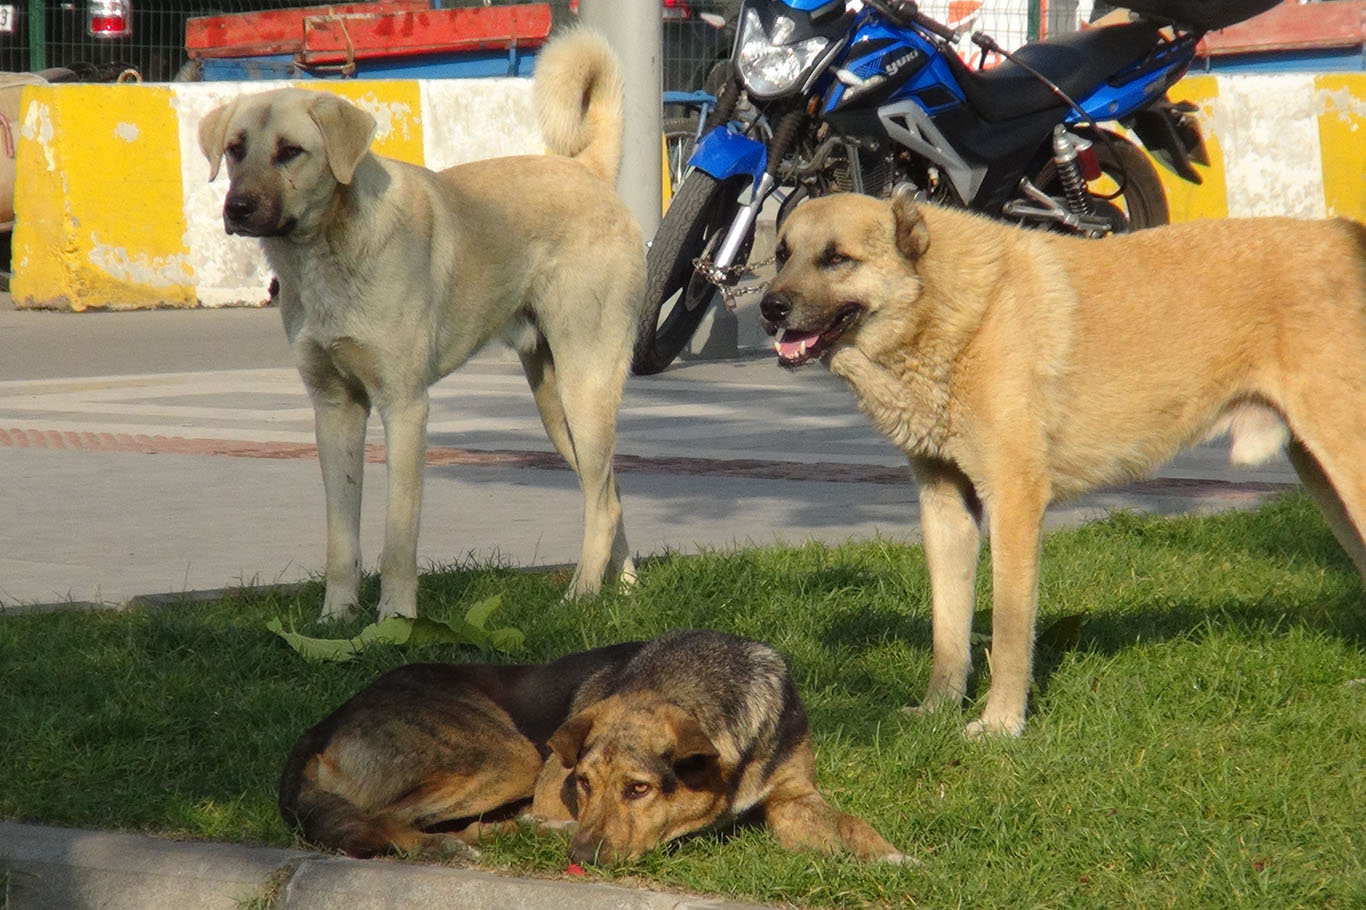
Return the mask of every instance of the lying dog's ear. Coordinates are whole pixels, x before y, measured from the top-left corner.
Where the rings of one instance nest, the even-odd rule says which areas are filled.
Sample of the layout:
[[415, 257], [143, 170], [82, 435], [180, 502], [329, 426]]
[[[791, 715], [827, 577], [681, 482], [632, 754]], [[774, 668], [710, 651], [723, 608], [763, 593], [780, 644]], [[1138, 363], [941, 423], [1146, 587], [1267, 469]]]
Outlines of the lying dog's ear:
[[589, 708], [573, 716], [563, 723], [547, 740], [547, 744], [560, 761], [563, 767], [567, 769], [573, 768], [578, 762], [585, 741], [595, 721], [595, 713]]
[[212, 110], [201, 119], [198, 130], [198, 139], [201, 150], [210, 163], [209, 181], [212, 182], [218, 174], [226, 142], [226, 132], [237, 104], [237, 98]]
[[719, 785], [720, 771], [718, 765], [719, 751], [695, 719], [687, 715], [682, 715], [673, 721], [675, 736], [675, 743], [670, 753], [664, 757], [671, 762], [673, 772], [685, 786], [694, 789], [713, 789]]
[[367, 152], [376, 126], [376, 120], [371, 114], [328, 92], [319, 92], [317, 98], [309, 105], [309, 114], [322, 133], [328, 165], [337, 181], [342, 184], [350, 184], [356, 169]]
[[901, 184], [892, 195], [891, 207], [895, 228], [896, 245], [903, 256], [912, 262], [918, 261], [925, 252], [930, 242], [929, 231], [921, 212], [913, 190], [908, 184]]

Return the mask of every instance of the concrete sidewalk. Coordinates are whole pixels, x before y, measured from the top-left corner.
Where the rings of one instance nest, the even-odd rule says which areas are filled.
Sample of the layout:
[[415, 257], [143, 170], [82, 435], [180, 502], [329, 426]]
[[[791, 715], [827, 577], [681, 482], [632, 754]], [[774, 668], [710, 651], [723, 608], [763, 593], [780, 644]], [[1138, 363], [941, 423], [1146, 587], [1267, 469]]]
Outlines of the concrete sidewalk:
[[760, 910], [754, 905], [577, 880], [517, 878], [474, 869], [385, 859], [357, 860], [303, 851], [221, 844], [180, 842], [144, 836], [16, 824], [0, 821], [0, 906], [10, 910], [238, 910], [266, 905], [273, 910], [440, 910], [484, 908], [586, 910]]

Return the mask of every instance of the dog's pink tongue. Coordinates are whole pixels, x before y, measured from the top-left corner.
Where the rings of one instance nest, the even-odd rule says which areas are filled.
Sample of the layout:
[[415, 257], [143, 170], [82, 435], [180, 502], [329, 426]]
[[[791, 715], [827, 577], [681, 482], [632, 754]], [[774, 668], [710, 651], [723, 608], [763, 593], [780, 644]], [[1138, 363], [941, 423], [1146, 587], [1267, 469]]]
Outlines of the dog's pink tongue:
[[805, 355], [808, 348], [816, 343], [819, 337], [819, 333], [811, 332], [796, 332], [788, 330], [784, 332], [781, 338], [775, 342], [775, 350], [780, 358], [786, 360], [796, 359]]

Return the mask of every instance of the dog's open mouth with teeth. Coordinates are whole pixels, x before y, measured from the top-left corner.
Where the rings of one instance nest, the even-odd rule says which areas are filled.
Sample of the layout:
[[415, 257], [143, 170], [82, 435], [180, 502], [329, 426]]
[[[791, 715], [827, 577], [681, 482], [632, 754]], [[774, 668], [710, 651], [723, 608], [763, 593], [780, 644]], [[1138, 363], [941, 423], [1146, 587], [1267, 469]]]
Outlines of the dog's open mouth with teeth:
[[783, 325], [787, 317], [785, 313], [780, 319], [769, 320], [765, 314], [765, 328], [770, 334], [779, 335], [773, 343], [780, 365], [787, 367], [799, 367], [819, 358], [827, 351], [858, 322], [863, 312], [862, 306], [855, 302], [848, 302], [840, 306], [823, 327], [797, 328]]

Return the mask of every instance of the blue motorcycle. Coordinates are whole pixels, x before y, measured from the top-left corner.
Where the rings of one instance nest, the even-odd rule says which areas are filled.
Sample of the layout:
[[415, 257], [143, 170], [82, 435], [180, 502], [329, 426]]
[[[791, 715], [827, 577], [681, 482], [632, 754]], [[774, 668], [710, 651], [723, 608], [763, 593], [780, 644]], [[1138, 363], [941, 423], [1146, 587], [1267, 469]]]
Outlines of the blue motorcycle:
[[979, 31], [970, 40], [1005, 61], [988, 69], [972, 69], [953, 50], [961, 35], [924, 14], [909, 0], [867, 0], [854, 12], [841, 0], [745, 0], [740, 9], [730, 75], [647, 255], [646, 309], [632, 359], [633, 372], [650, 375], [664, 369], [687, 344], [719, 290], [726, 293], [745, 274], [759, 209], [774, 198], [779, 223], [803, 198], [852, 191], [886, 198], [898, 184], [910, 183], [926, 201], [966, 208], [1027, 225], [1091, 236], [1135, 230], [1168, 222], [1167, 198], [1151, 159], [1129, 139], [1098, 124], [1121, 122], [1159, 162], [1190, 182], [1201, 182], [1195, 164], [1208, 164], [1194, 110], [1169, 102], [1165, 93], [1188, 70], [1203, 32], [1250, 18], [1280, 0], [1128, 0], [1125, 21], [1034, 42], [1009, 53]]

